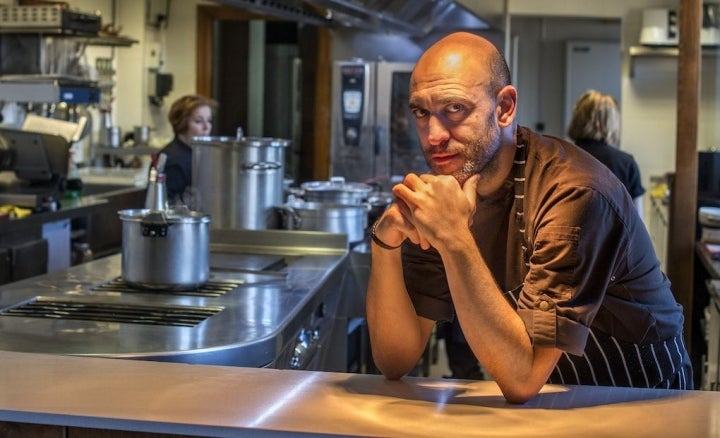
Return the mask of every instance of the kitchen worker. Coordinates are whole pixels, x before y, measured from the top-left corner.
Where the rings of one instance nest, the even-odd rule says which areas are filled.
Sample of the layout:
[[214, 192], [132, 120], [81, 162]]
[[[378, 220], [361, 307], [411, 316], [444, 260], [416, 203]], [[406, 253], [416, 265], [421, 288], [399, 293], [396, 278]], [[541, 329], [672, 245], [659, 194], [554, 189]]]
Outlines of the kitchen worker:
[[683, 340], [683, 311], [671, 293], [669, 281], [661, 271], [649, 237], [625, 188], [604, 165], [571, 143], [516, 126], [518, 95], [503, 57], [490, 42], [474, 34], [460, 32], [445, 36], [422, 54], [411, 75], [409, 103], [430, 174], [408, 174], [392, 190], [397, 199], [372, 227], [371, 269], [367, 298], [367, 316], [373, 358], [378, 368], [389, 379], [399, 379], [414, 368], [423, 352], [436, 322], [456, 318], [482, 367], [495, 380], [508, 402], [522, 403], [535, 396], [545, 383], [692, 389], [692, 368]]
[[191, 201], [190, 190], [192, 183], [192, 151], [190, 145], [192, 136], [209, 136], [212, 130], [213, 113], [218, 106], [216, 101], [200, 95], [186, 95], [173, 102], [168, 114], [168, 118], [174, 133], [174, 138], [159, 152], [167, 154], [167, 161], [165, 166], [166, 184], [168, 200], [171, 205], [183, 204], [190, 205]]
[[604, 164], [619, 178], [630, 194], [641, 218], [643, 214], [642, 196], [645, 192], [642, 182], [638, 165], [632, 155], [619, 149], [618, 145], [620, 138], [620, 112], [616, 101], [613, 96], [594, 90], [587, 90], [575, 103], [567, 134], [572, 141]]

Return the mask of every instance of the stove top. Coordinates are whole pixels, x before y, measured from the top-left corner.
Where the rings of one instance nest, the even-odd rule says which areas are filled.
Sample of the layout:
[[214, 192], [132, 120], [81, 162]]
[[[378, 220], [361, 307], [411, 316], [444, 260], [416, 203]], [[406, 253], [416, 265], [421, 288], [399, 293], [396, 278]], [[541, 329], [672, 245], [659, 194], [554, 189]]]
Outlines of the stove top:
[[185, 290], [142, 289], [129, 286], [121, 277], [117, 277], [109, 281], [92, 287], [91, 286], [90, 291], [128, 293], [148, 293], [187, 296], [214, 297], [219, 297], [235, 289], [246, 282], [243, 280], [239, 280], [220, 279], [210, 280], [203, 285], [195, 289]]
[[185, 306], [102, 303], [87, 301], [39, 296], [17, 306], [8, 308], [0, 312], [0, 316], [12, 316], [30, 318], [69, 319], [67, 320], [97, 321], [107, 323], [124, 323], [189, 327], [194, 327], [226, 308], [222, 306]]

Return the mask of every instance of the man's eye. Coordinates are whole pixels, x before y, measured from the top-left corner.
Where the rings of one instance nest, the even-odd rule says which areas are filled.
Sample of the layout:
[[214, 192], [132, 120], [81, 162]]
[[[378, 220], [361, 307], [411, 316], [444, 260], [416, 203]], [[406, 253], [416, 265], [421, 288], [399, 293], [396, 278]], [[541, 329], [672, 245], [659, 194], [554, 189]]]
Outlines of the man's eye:
[[456, 113], [460, 112], [464, 110], [464, 106], [460, 104], [451, 104], [446, 107], [446, 111], [449, 113]]
[[428, 112], [425, 110], [417, 108], [413, 108], [415, 109], [412, 109], [412, 113], [415, 117], [415, 118], [419, 119], [424, 117], [427, 116]]

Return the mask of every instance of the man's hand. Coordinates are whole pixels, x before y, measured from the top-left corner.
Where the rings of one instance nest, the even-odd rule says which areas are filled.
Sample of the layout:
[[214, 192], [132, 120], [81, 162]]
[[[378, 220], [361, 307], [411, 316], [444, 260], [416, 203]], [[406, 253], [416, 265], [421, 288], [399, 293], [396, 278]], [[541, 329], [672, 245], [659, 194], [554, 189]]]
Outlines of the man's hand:
[[462, 188], [454, 177], [447, 175], [432, 175], [426, 174], [420, 175], [410, 174], [405, 177], [404, 182], [393, 187], [392, 191], [398, 199], [396, 203], [398, 209], [407, 223], [412, 225], [414, 229], [412, 235], [407, 235], [415, 244], [420, 244], [423, 249], [427, 249], [450, 239], [461, 229], [467, 229], [471, 223], [476, 204], [476, 192], [479, 176], [475, 175], [466, 181]]
[[401, 207], [398, 205], [404, 202], [396, 200], [386, 210], [378, 221], [373, 231], [376, 237], [389, 246], [393, 247], [400, 246], [407, 237], [413, 242], [418, 243], [419, 235], [414, 227], [405, 217], [401, 212]]

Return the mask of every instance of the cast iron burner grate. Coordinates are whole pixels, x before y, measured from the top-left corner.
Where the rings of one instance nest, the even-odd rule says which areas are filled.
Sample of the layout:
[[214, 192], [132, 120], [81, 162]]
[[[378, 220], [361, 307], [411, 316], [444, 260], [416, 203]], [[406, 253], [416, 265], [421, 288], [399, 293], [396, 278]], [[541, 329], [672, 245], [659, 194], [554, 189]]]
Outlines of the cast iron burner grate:
[[240, 280], [211, 280], [196, 289], [186, 290], [156, 289], [142, 289], [129, 286], [120, 276], [114, 279], [91, 288], [91, 291], [113, 292], [126, 293], [158, 293], [170, 295], [211, 297], [220, 297], [242, 285], [244, 282]]
[[67, 300], [38, 296], [16, 306], [0, 311], [0, 316], [79, 320], [170, 326], [193, 327], [223, 310], [224, 306], [193, 306], [121, 304], [102, 302], [94, 302], [75, 300]]

